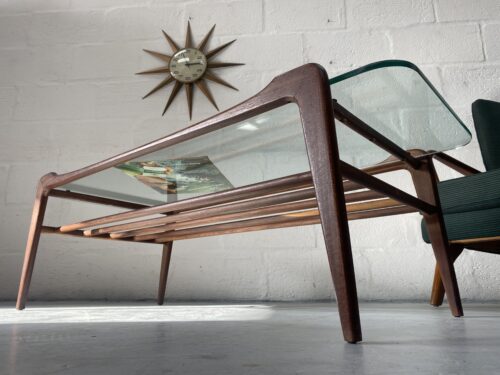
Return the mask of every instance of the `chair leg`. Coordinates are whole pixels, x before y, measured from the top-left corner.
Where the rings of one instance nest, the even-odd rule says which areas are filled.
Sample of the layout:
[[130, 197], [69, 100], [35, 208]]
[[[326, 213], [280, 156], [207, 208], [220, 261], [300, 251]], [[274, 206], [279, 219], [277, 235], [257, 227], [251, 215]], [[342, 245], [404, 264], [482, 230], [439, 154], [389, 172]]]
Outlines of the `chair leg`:
[[413, 179], [417, 195], [421, 199], [436, 206], [438, 211], [432, 214], [423, 214], [436, 260], [448, 299], [448, 303], [452, 314], [457, 317], [463, 316], [463, 312], [457, 280], [453, 264], [453, 255], [449, 245], [439, 199], [437, 187], [437, 176], [431, 158], [422, 159], [422, 163], [418, 169], [409, 168]]
[[[430, 304], [437, 307], [441, 306], [443, 302], [445, 293], [444, 286], [442, 282], [441, 277], [438, 266], [436, 264], [431, 295]], [[455, 249], [452, 253], [452, 261], [455, 262], [455, 261], [463, 251], [463, 246]]]
[[48, 199], [47, 195], [44, 194], [43, 187], [39, 185], [36, 196], [32, 213], [32, 217], [28, 236], [23, 265], [19, 287], [16, 308], [21, 311], [25, 308], [33, 271], [38, 246], [42, 228], [43, 221]]
[[173, 242], [168, 242], [164, 244], [163, 249], [162, 255], [160, 275], [158, 291], [157, 300], [158, 305], [163, 305], [166, 291], [167, 281], [170, 262], [171, 258], [172, 248]]
[[444, 298], [445, 292], [443, 283], [442, 283], [439, 271], [439, 268], [436, 264], [434, 275], [432, 290], [431, 295], [430, 304], [436, 307], [438, 307], [442, 305]]

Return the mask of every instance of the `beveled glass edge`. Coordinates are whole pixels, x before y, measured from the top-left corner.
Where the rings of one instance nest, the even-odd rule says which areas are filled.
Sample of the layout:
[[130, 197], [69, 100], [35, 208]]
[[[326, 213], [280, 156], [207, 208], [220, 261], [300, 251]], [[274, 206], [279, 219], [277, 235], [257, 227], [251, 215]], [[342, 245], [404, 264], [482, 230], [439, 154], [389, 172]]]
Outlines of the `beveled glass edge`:
[[413, 63], [407, 60], [389, 59], [387, 60], [383, 60], [371, 63], [329, 79], [329, 84], [331, 85], [356, 76], [366, 72], [382, 68], [393, 67], [403, 67], [411, 69], [419, 74], [421, 77], [458, 122], [469, 135], [469, 139], [466, 143], [456, 146], [455, 149], [466, 145], [470, 143], [472, 139], [472, 135], [470, 131], [460, 118], [450, 106], [439, 92], [421, 70]]

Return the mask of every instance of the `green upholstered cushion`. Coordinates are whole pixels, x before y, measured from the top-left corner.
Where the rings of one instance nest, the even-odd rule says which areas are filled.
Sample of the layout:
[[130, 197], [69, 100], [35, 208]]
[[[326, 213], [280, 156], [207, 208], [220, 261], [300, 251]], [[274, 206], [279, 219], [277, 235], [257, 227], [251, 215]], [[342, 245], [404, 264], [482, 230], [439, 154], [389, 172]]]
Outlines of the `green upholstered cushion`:
[[[476, 211], [453, 213], [444, 215], [446, 229], [449, 240], [455, 240], [472, 238], [500, 236], [500, 207]], [[422, 220], [422, 232], [424, 241], [428, 243], [430, 242], [424, 222]]]
[[472, 104], [472, 114], [484, 164], [487, 170], [490, 170], [500, 168], [500, 103], [487, 100], [479, 99]]
[[442, 209], [444, 214], [451, 213], [480, 210], [489, 208], [500, 207], [500, 169], [498, 169], [472, 175], [458, 178], [441, 182], [438, 184], [438, 188]]
[[[481, 237], [495, 236], [500, 235], [500, 169], [445, 181], [438, 183], [438, 189], [446, 227], [449, 239], [452, 240]], [[423, 221], [422, 223], [422, 231], [425, 242], [429, 242], [428, 235]]]

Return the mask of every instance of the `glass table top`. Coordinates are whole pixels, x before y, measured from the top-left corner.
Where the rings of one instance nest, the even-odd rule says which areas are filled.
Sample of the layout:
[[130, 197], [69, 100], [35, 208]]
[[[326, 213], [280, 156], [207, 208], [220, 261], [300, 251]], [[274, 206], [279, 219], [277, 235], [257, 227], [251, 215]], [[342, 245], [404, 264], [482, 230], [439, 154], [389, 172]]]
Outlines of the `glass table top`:
[[[140, 157], [62, 186], [57, 189], [151, 205], [179, 200], [309, 171], [309, 166], [298, 108], [296, 104], [288, 104], [246, 120]], [[373, 128], [405, 150], [419, 149], [428, 152], [437, 152], [449, 150], [465, 145], [471, 140], [471, 134], [458, 117], [417, 67], [407, 61], [389, 60], [371, 64], [330, 79], [332, 96], [340, 104]], [[359, 168], [367, 167], [385, 161], [390, 155], [340, 122], [335, 122], [341, 160]]]

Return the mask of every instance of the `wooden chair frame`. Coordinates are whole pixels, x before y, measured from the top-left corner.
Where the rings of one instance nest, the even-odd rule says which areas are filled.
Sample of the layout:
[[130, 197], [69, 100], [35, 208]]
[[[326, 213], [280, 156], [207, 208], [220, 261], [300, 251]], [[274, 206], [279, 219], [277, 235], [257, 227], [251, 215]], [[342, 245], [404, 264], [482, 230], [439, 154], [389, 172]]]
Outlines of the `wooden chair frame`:
[[[321, 223], [332, 277], [334, 284], [344, 338], [347, 342], [354, 343], [362, 340], [355, 277], [348, 226], [348, 220], [385, 216], [420, 211], [428, 226], [436, 260], [453, 315], [463, 315], [459, 292], [437, 193], [436, 176], [431, 157], [407, 152], [367, 125], [332, 99], [327, 74], [320, 65], [307, 64], [277, 77], [259, 93], [240, 104], [199, 123], [165, 137], [87, 167], [65, 174], [49, 173], [41, 178], [38, 185], [27, 243], [16, 308], [21, 310], [25, 307], [40, 235], [47, 233], [120, 241], [130, 241], [163, 245], [158, 296], [158, 303], [163, 304], [173, 241], [191, 238]], [[288, 103], [296, 103], [299, 109], [311, 172], [298, 174], [194, 198], [153, 206], [149, 206], [55, 189], [60, 186], [135, 158], [236, 123]], [[363, 170], [358, 169], [340, 160], [335, 129], [335, 118], [393, 155], [393, 161]], [[78, 200], [130, 209], [124, 212], [57, 227], [43, 226], [43, 219], [49, 197]], [[418, 198], [411, 195], [378, 179], [375, 174], [406, 168], [412, 174]], [[122, 223], [131, 219], [139, 219], [132, 222]]]

